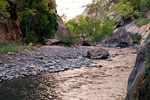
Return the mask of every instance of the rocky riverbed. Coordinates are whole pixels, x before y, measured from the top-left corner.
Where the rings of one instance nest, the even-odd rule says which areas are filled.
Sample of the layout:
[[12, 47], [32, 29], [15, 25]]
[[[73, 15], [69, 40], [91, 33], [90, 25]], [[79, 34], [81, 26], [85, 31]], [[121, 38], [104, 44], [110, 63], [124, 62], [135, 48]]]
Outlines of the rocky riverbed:
[[[14, 62], [19, 59], [27, 59], [20, 62], [19, 60], [13, 65], [18, 63], [18, 67], [10, 68], [9, 72], [13, 70], [19, 70], [23, 67], [19, 67], [19, 62], [22, 63], [26, 66], [31, 64], [36, 67], [31, 67], [31, 70], [27, 70], [26, 73], [29, 73], [30, 76], [24, 78], [20, 77], [12, 80], [2, 81], [0, 84], [0, 100], [124, 100], [126, 94], [128, 77], [134, 65], [137, 53], [136, 49], [128, 48], [121, 48], [123, 49], [115, 48], [103, 48], [108, 50], [111, 56], [105, 60], [91, 60], [85, 57], [86, 55], [86, 51], [90, 49], [99, 48], [97, 47], [86, 47], [74, 48], [54, 47], [43, 47], [34, 52], [30, 52], [21, 54], [17, 54], [13, 55], [11, 54], [7, 56], [4, 56], [8, 58], [1, 57], [1, 62], [6, 64], [7, 66], [10, 61]], [[31, 76], [33, 70], [39, 72], [41, 71], [36, 69], [40, 68], [35, 65], [37, 64], [41, 64], [34, 61], [49, 61], [58, 62], [55, 60], [59, 60], [58, 64], [62, 64], [61, 69], [64, 68], [68, 64], [69, 69], [73, 70], [60, 71], [56, 73], [49, 73], [49, 71], [58, 71], [58, 68], [53, 65], [48, 68], [44, 69], [46, 64], [41, 63], [42, 67], [41, 66], [42, 71], [47, 70], [47, 72], [43, 72], [35, 76]], [[81, 65], [83, 66], [79, 68], [70, 67], [75, 64], [79, 62], [80, 67]], [[91, 64], [95, 66], [93, 67], [84, 65], [86, 61], [86, 64]], [[95, 67], [97, 65], [101, 65], [104, 67]], [[22, 69], [19, 73], [23, 73]], [[50, 68], [53, 66], [53, 69]], [[18, 74], [13, 74], [16, 75]]]
[[21, 76], [22, 77], [30, 75], [36, 75], [40, 72], [46, 71], [50, 72], [54, 72], [63, 71], [68, 69], [77, 68], [81, 67], [83, 65], [87, 65], [91, 63], [91, 60], [87, 58], [86, 57], [87, 53], [86, 51], [90, 49], [88, 48], [70, 48], [50, 46], [48, 47], [45, 46], [40, 48], [34, 52], [16, 53], [9, 53], [0, 57], [0, 79], [3, 80], [16, 78]]
[[45, 71], [52, 72], [57, 72], [66, 70], [74, 68], [79, 68], [83, 65], [88, 65], [92, 63], [92, 60], [86, 58], [88, 49], [89, 50], [93, 48], [91, 47], [84, 47], [70, 48], [58, 46], [44, 46], [32, 52], [31, 51], [20, 53], [9, 53], [0, 57], [0, 81], [10, 79], [21, 77], [24, 77], [30, 75], [36, 75], [41, 72]]

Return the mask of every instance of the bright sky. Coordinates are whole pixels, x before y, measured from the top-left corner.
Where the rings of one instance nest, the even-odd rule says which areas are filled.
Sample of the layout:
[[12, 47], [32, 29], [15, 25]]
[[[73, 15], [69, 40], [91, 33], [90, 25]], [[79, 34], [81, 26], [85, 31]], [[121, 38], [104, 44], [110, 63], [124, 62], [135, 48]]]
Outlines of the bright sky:
[[68, 20], [73, 18], [80, 14], [84, 11], [86, 5], [90, 3], [92, 0], [56, 0], [58, 14], [61, 16], [64, 14], [66, 15], [67, 19]]

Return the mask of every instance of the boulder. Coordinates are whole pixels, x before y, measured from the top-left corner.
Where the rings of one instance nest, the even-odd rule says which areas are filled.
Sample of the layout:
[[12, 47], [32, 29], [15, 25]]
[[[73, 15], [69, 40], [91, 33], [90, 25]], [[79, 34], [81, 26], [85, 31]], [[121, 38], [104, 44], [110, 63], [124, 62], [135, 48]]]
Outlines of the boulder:
[[75, 44], [78, 46], [93, 46], [92, 42], [89, 40], [81, 40], [77, 43]]
[[50, 46], [51, 45], [55, 45], [62, 44], [62, 41], [55, 39], [45, 39], [44, 42], [44, 44]]
[[127, 31], [128, 32], [134, 33], [135, 34], [143, 36], [142, 37], [140, 43], [141, 44], [143, 44], [146, 39], [150, 33], [150, 24], [144, 25], [143, 25], [140, 27], [136, 26], [136, 22], [134, 21], [130, 23], [124, 26], [124, 27]]
[[115, 32], [108, 42], [108, 45], [112, 47], [126, 47], [131, 46], [133, 42], [132, 41], [131, 37], [130, 37], [127, 32], [124, 28], [120, 28], [116, 30], [115, 31]]
[[[132, 71], [128, 79], [128, 83], [127, 92], [126, 100], [149, 100], [150, 98], [150, 97], [144, 97], [144, 99], [140, 99], [141, 97], [140, 95], [144, 96], [143, 95], [143, 94], [146, 95], [143, 92], [142, 90], [141, 92], [141, 87], [145, 87], [146, 86], [145, 82], [147, 81], [142, 79], [144, 79], [145, 71], [146, 66], [145, 68], [146, 54], [147, 50], [150, 50], [150, 42], [148, 39], [139, 49], [135, 64], [133, 69], [132, 70]], [[143, 91], [145, 92], [147, 91], [148, 94], [150, 91], [148, 93], [148, 89], [146, 90]]]
[[87, 57], [91, 59], [107, 59], [109, 55], [109, 52], [106, 50], [102, 48], [97, 48], [99, 49], [95, 49], [87, 51]]

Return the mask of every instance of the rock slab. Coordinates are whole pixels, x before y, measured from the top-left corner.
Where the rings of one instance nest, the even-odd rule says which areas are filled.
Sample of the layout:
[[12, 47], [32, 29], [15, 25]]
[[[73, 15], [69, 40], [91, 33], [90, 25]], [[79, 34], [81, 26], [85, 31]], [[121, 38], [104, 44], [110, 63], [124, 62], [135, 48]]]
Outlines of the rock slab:
[[96, 49], [90, 50], [87, 51], [87, 57], [91, 59], [107, 59], [109, 55], [109, 52], [107, 50], [100, 48]]

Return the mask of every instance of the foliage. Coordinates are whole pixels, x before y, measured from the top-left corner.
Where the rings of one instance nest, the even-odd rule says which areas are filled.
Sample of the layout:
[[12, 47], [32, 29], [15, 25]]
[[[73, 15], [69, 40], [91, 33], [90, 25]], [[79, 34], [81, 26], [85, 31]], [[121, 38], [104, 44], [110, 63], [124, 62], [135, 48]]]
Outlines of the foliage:
[[80, 40], [79, 39], [79, 38], [75, 33], [71, 32], [67, 34], [59, 37], [59, 38], [63, 43], [65, 45], [70, 46]]
[[6, 1], [2, 0], [0, 0], [0, 19], [2, 17], [3, 20], [7, 19], [11, 16], [10, 15], [7, 10], [7, 9], [9, 6], [9, 5]]
[[[50, 8], [48, 6], [48, 2], [45, 1], [47, 0], [34, 0], [30, 1], [30, 0], [27, 2], [24, 0], [18, 0], [19, 4], [23, 4], [20, 7], [20, 11], [18, 12], [19, 18], [21, 21], [21, 29], [23, 33], [26, 40], [31, 40], [26, 38], [29, 38], [27, 37], [33, 36], [35, 37], [33, 38], [37, 38], [38, 42], [42, 42], [41, 41], [43, 37], [45, 38], [49, 38], [53, 37], [56, 32], [58, 24], [57, 22], [57, 18], [55, 14], [53, 13], [52, 12]], [[29, 42], [33, 42], [31, 41], [26, 41]], [[34, 32], [34, 35], [33, 34]]]
[[112, 35], [113, 33], [113, 27], [115, 20], [113, 19], [111, 19], [104, 14], [102, 15], [101, 15], [100, 19], [102, 20], [98, 22], [101, 22], [96, 24], [98, 24], [97, 27], [98, 25], [98, 30], [94, 33], [91, 35], [92, 41], [95, 42], [100, 42], [106, 34], [108, 35]]
[[116, 11], [122, 16], [125, 18], [130, 18], [134, 16], [135, 15], [139, 15], [139, 11], [134, 9], [134, 5], [133, 7], [130, 2], [126, 2], [120, 1], [122, 2], [119, 2], [112, 7], [110, 11]]
[[149, 23], [150, 23], [150, 20], [146, 19], [148, 18], [142, 18], [138, 20], [137, 19], [136, 25], [140, 27], [143, 25], [145, 25]]
[[141, 35], [132, 33], [130, 32], [128, 32], [129, 36], [133, 39], [132, 40], [136, 41], [140, 41], [142, 37]]
[[89, 14], [91, 14], [95, 13], [95, 19], [97, 17], [99, 12], [103, 12], [104, 8], [103, 10], [104, 5], [106, 2], [106, 0], [92, 0], [92, 4], [90, 5]]
[[38, 40], [35, 34], [35, 32], [29, 32], [29, 33], [26, 40], [24, 41], [29, 44], [30, 43], [34, 43], [38, 42]]
[[[88, 18], [88, 16], [85, 20], [81, 14], [79, 17], [78, 22], [75, 20], [69, 20], [66, 24], [66, 25], [69, 29], [71, 33], [70, 33], [69, 37], [71, 38], [72, 37], [76, 37], [76, 38], [80, 35], [78, 34], [82, 34], [82, 33], [87, 35], [88, 36], [90, 37], [93, 42], [100, 42], [102, 39], [106, 34], [111, 35], [113, 34], [113, 27], [115, 20], [113, 19], [111, 19], [104, 14], [101, 14], [100, 18], [96, 20], [91, 18]], [[70, 38], [65, 37], [68, 39]], [[78, 39], [73, 39], [76, 40]], [[74, 36], [71, 36], [72, 35]]]

